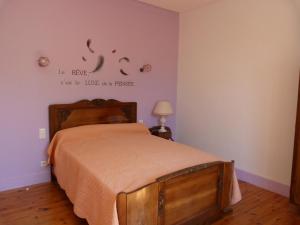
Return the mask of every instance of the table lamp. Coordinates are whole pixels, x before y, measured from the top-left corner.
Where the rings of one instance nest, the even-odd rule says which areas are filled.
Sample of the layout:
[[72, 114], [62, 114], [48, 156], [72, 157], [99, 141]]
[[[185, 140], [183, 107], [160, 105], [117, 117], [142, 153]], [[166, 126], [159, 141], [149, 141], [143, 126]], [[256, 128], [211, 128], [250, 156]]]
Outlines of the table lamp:
[[172, 114], [173, 114], [173, 110], [170, 102], [168, 101], [158, 101], [155, 106], [153, 112], [153, 114], [160, 116], [160, 122], [161, 128], [159, 130], [160, 134], [161, 133], [168, 131], [165, 129], [166, 117]]

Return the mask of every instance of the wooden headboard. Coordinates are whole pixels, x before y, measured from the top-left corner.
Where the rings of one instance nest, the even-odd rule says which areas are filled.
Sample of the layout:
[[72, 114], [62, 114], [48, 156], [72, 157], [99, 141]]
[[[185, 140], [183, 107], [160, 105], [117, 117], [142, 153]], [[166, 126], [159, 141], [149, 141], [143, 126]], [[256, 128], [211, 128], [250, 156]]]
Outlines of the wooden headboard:
[[78, 102], [69, 104], [57, 104], [49, 106], [49, 128], [50, 142], [57, 131], [64, 129], [85, 125], [98, 124], [126, 123], [135, 123], [137, 120], [137, 102], [121, 102], [113, 99], [107, 100], [100, 99], [96, 99], [91, 101], [87, 100], [82, 100]]

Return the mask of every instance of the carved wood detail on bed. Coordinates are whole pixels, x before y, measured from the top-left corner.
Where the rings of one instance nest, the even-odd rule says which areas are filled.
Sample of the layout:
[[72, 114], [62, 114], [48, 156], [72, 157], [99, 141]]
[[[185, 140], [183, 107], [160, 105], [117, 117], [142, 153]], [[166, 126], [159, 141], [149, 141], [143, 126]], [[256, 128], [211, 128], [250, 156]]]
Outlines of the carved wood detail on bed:
[[91, 101], [87, 100], [82, 100], [74, 103], [68, 104], [57, 104], [49, 106], [49, 126], [50, 141], [54, 137], [55, 133], [60, 130], [84, 125], [99, 124], [126, 123], [136, 123], [137, 102], [122, 102], [112, 99], [108, 100], [100, 99], [95, 99]]
[[170, 174], [157, 179], [156, 182], [129, 193], [120, 193], [117, 198], [118, 213], [120, 225], [201, 225], [210, 224], [224, 215], [230, 207], [234, 162], [213, 162], [192, 167], [179, 171]]

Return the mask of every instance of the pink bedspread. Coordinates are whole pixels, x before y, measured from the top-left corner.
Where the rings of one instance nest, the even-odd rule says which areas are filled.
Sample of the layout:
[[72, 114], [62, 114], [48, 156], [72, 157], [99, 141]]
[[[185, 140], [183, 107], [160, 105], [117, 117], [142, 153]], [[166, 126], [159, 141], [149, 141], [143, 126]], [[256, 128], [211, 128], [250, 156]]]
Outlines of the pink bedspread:
[[[74, 205], [74, 211], [79, 217], [87, 219], [89, 225], [118, 225], [118, 220], [116, 208], [116, 198], [117, 194], [123, 191], [128, 192], [153, 182], [159, 177], [181, 169], [200, 164], [220, 160], [219, 158], [199, 150], [180, 144], [162, 139], [151, 135], [145, 126], [138, 124], [116, 124], [114, 125], [95, 125], [85, 126], [63, 130], [57, 133], [53, 139], [48, 149], [49, 159], [54, 165], [54, 169], [58, 182]], [[242, 199], [236, 177], [234, 177], [234, 187], [232, 199], [232, 205]]]

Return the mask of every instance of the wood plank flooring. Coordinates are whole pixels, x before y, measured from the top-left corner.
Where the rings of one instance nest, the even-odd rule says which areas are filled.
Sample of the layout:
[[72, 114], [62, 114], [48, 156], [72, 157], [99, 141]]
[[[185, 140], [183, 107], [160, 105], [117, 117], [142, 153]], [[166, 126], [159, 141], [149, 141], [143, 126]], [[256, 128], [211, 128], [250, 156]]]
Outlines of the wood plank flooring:
[[[54, 184], [49, 183], [34, 186], [27, 190], [23, 188], [15, 190], [0, 193], [0, 225], [83, 225], [87, 225], [87, 222], [75, 216], [73, 212], [72, 205], [67, 198], [62, 190]], [[242, 182], [240, 183], [243, 196], [243, 200], [234, 207], [234, 211], [221, 220], [213, 225], [300, 225], [300, 209], [288, 203], [288, 199], [281, 196], [246, 183]]]

